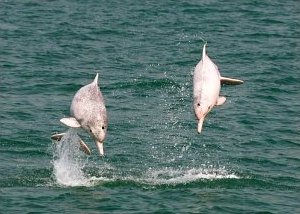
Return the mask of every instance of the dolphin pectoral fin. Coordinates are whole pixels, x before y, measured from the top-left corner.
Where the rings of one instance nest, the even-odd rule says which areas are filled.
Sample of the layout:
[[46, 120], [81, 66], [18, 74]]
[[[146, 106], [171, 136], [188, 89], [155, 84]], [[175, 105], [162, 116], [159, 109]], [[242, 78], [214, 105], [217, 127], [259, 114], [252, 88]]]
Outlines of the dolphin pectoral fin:
[[242, 80], [232, 78], [224, 77], [220, 77], [221, 83], [221, 84], [232, 85], [237, 85], [242, 84], [245, 82]]
[[220, 96], [217, 100], [216, 106], [220, 106], [220, 105], [224, 104], [225, 100], [226, 102], [226, 97], [222, 96]]
[[60, 141], [65, 134], [66, 133], [58, 133], [60, 134], [55, 134], [51, 136], [51, 139], [56, 141]]
[[81, 138], [79, 141], [81, 149], [82, 149], [85, 154], [90, 155], [91, 155], [91, 152], [89, 148]]
[[199, 134], [201, 133], [204, 120], [204, 117], [203, 117], [199, 119], [198, 124], [197, 130]]
[[61, 122], [67, 126], [74, 128], [78, 128], [81, 127], [81, 126], [77, 120], [73, 117], [68, 117], [70, 118], [63, 118], [59, 121]]

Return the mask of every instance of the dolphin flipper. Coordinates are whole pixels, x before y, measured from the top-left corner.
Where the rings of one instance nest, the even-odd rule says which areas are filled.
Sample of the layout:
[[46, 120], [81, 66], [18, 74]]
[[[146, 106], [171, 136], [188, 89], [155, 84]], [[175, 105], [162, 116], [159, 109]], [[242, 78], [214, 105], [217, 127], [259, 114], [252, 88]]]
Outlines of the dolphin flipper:
[[91, 155], [91, 152], [89, 148], [81, 138], [79, 141], [81, 148], [85, 154], [90, 155]]
[[[79, 137], [79, 141], [80, 147], [85, 154], [90, 155], [91, 155], [91, 152], [89, 148], [85, 142], [80, 138]], [[57, 142], [61, 141], [62, 137], [66, 134], [64, 133], [58, 133], [60, 134], [55, 134], [51, 136], [51, 139], [57, 141]]]
[[226, 97], [222, 96], [219, 96], [219, 98], [217, 100], [216, 106], [220, 106], [220, 105], [224, 104], [225, 100], [226, 102]]
[[220, 77], [221, 81], [221, 84], [232, 85], [237, 85], [242, 84], [245, 82], [242, 80], [232, 78], [224, 77]]
[[80, 128], [81, 126], [79, 122], [73, 117], [68, 117], [70, 118], [63, 118], [59, 121], [66, 125], [73, 128]]

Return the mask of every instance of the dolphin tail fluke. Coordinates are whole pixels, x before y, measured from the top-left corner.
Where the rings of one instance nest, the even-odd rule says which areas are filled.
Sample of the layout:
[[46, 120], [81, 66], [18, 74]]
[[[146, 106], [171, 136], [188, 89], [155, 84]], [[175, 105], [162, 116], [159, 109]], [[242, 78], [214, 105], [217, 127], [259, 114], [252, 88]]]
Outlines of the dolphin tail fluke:
[[200, 118], [198, 122], [198, 126], [197, 130], [199, 134], [201, 133], [204, 120], [204, 117], [203, 117], [201, 118]]
[[232, 85], [237, 85], [242, 84], [245, 82], [242, 80], [232, 78], [224, 77], [220, 77], [221, 81], [221, 84]]

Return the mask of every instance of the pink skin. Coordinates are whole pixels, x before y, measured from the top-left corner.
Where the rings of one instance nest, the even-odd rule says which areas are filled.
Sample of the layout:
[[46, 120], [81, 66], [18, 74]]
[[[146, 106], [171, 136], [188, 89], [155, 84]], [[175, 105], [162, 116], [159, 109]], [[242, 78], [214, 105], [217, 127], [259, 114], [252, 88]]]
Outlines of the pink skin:
[[[206, 43], [203, 48], [203, 52], [201, 61], [197, 65], [194, 72], [193, 84], [194, 110], [198, 123], [198, 133], [201, 133], [204, 120], [206, 116], [214, 106], [218, 104], [220, 90], [221, 86], [220, 81], [220, 74], [217, 67], [206, 54]], [[219, 105], [220, 105], [226, 100], [223, 97]]]
[[[194, 112], [198, 122], [198, 126], [197, 129], [198, 133], [201, 133], [204, 120], [207, 114], [209, 113], [210, 109], [210, 108], [203, 105], [201, 106], [200, 102], [195, 102], [194, 107]], [[200, 107], [199, 105], [200, 103]]]
[[79, 123], [83, 129], [87, 131], [94, 140], [98, 149], [100, 156], [104, 155], [103, 143], [106, 136], [107, 128], [107, 114], [104, 99], [98, 87], [98, 73], [93, 82], [79, 89], [75, 95], [72, 101], [71, 108], [71, 114]]

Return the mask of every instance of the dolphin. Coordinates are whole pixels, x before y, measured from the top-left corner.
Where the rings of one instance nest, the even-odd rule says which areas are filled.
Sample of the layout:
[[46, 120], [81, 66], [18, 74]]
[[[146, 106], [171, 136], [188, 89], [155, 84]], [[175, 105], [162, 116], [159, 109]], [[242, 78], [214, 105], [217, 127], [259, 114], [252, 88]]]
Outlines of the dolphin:
[[[71, 117], [63, 118], [59, 121], [61, 122], [69, 127], [74, 128], [81, 128], [88, 132], [89, 135], [94, 139], [99, 152], [100, 156], [104, 156], [104, 150], [103, 146], [107, 131], [108, 121], [107, 113], [104, 99], [100, 90], [98, 86], [98, 72], [93, 82], [89, 84], [84, 86], [77, 91], [73, 98], [70, 109]], [[90, 154], [90, 150], [86, 144], [80, 139], [80, 144], [85, 153]], [[59, 141], [65, 133], [55, 134], [51, 138]]]
[[213, 62], [206, 53], [206, 42], [203, 47], [202, 55], [202, 59], [200, 61], [196, 66], [194, 71], [193, 82], [193, 102], [194, 112], [198, 122], [198, 127], [197, 129], [198, 133], [201, 133], [204, 120], [207, 114], [211, 111], [214, 106], [218, 106], [223, 104], [226, 100], [225, 96], [220, 96], [221, 84], [225, 84], [234, 85], [242, 84], [243, 82], [242, 80], [225, 77], [221, 77], [220, 73], [217, 66]]

